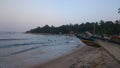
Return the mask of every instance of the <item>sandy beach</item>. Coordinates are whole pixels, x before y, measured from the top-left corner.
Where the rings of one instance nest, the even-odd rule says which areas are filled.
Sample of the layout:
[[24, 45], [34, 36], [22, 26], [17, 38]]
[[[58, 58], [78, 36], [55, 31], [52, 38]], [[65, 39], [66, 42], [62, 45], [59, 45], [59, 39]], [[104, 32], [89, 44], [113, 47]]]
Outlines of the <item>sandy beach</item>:
[[37, 65], [31, 68], [120, 68], [120, 64], [117, 63], [105, 50], [101, 47], [95, 47], [85, 46], [81, 48], [72, 53], [56, 59], [43, 64]]

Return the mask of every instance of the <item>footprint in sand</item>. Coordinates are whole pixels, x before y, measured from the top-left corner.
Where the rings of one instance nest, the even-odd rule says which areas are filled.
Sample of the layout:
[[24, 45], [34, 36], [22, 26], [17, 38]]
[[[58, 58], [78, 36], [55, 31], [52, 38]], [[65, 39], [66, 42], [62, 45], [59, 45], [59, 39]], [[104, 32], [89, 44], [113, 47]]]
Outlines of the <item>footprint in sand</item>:
[[76, 65], [78, 64], [73, 64], [68, 68], [76, 68]]

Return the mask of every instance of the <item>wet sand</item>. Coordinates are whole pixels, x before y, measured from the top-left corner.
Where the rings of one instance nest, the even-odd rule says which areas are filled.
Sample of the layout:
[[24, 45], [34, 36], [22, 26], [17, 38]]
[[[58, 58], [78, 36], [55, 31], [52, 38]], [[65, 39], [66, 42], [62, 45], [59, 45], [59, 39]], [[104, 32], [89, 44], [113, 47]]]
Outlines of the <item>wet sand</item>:
[[95, 47], [85, 46], [81, 48], [72, 53], [56, 59], [46, 63], [34, 66], [31, 68], [120, 68], [120, 64], [117, 63], [104, 49], [105, 48], [99, 47]]

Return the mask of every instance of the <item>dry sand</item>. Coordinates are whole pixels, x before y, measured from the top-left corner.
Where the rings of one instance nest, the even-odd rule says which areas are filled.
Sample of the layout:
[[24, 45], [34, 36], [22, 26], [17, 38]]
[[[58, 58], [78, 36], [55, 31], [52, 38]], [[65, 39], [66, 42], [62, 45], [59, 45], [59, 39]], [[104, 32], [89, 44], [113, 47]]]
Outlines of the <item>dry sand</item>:
[[117, 63], [105, 50], [101, 47], [95, 47], [85, 46], [76, 51], [72, 53], [56, 59], [41, 65], [34, 66], [33, 68], [120, 68], [120, 64]]

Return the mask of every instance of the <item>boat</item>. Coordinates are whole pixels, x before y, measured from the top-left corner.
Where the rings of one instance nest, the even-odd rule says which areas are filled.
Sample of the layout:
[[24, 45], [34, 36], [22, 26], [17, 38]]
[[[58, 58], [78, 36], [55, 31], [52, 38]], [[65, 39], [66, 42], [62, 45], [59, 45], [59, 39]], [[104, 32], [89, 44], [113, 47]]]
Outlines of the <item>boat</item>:
[[88, 31], [87, 31], [83, 34], [86, 36], [82, 36], [80, 35], [76, 34], [74, 35], [78, 38], [84, 43], [89, 46], [91, 46], [100, 47], [100, 46], [95, 40], [95, 35], [94, 37], [95, 33], [95, 23], [93, 28], [94, 28], [93, 30], [93, 34]]
[[84, 43], [89, 46], [91, 46], [100, 47], [98, 43], [96, 42], [94, 38], [90, 37], [89, 38], [81, 36], [76, 34], [75, 36], [78, 38]]
[[111, 42], [115, 43], [120, 44], [120, 36], [112, 36], [110, 40], [110, 42]]

